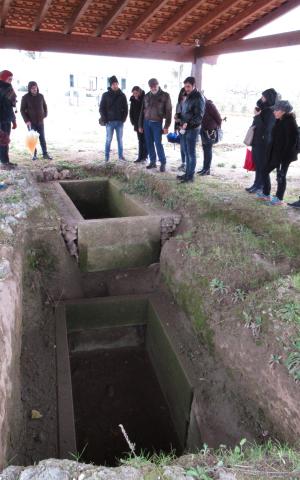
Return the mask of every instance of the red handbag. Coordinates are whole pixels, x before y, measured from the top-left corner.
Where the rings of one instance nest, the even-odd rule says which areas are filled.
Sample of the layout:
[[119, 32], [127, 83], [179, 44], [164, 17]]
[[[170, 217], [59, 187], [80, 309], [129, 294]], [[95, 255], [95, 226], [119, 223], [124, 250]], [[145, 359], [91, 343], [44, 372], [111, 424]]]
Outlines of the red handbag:
[[244, 164], [243, 168], [247, 170], [248, 171], [255, 171], [256, 169], [253, 159], [252, 151], [251, 150], [247, 148], [246, 153], [246, 155]]

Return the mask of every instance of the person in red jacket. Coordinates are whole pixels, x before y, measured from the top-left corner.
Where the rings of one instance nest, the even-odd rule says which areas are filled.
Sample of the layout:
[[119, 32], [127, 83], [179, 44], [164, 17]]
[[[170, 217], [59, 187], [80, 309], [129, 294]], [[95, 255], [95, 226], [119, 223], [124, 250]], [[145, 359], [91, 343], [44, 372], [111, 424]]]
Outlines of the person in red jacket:
[[16, 105], [16, 95], [11, 84], [13, 77], [13, 73], [7, 70], [0, 71], [0, 129], [1, 133], [0, 156], [0, 168], [3, 170], [10, 170], [15, 168], [18, 165], [9, 161], [9, 139], [12, 127], [14, 129], [17, 127], [14, 109]]
[[216, 141], [217, 129], [221, 127], [222, 119], [219, 112], [213, 102], [213, 101], [206, 99], [204, 116], [202, 121], [200, 133], [202, 142], [203, 156], [204, 157], [203, 166], [201, 170], [197, 172], [200, 176], [206, 175], [210, 175], [210, 171], [212, 159], [212, 146]]

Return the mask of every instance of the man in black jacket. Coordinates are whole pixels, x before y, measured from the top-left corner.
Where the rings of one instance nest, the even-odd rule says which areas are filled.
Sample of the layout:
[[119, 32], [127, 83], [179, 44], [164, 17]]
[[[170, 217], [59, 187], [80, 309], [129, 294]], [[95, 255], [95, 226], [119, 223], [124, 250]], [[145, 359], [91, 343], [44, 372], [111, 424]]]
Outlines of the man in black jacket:
[[[47, 160], [52, 160], [52, 157], [48, 154], [45, 136], [44, 125], [44, 120], [47, 116], [48, 112], [47, 105], [45, 101], [44, 97], [39, 91], [38, 84], [34, 81], [30, 81], [28, 84], [28, 93], [22, 97], [20, 112], [29, 130], [33, 130], [39, 133], [39, 139], [42, 151], [43, 158]], [[31, 160], [37, 160], [37, 151], [35, 148], [34, 154]]]
[[99, 109], [101, 117], [106, 126], [105, 161], [109, 161], [110, 149], [114, 131], [116, 131], [118, 147], [118, 154], [119, 160], [125, 160], [123, 153], [123, 126], [126, 120], [128, 113], [128, 106], [125, 94], [120, 90], [118, 81], [116, 76], [112, 76], [109, 80], [110, 87], [108, 89], [102, 96]]
[[131, 122], [134, 127], [134, 129], [137, 133], [138, 141], [138, 157], [134, 163], [144, 162], [147, 158], [147, 150], [144, 132], [141, 133], [139, 130], [139, 119], [141, 111], [143, 104], [145, 93], [139, 86], [134, 86], [132, 89], [132, 95], [130, 98], [130, 111], [129, 113]]
[[183, 103], [181, 108], [180, 117], [179, 115], [181, 129], [180, 131], [181, 135], [180, 140], [183, 144], [183, 149], [185, 154], [186, 164], [186, 171], [184, 176], [177, 176], [182, 183], [193, 182], [196, 164], [196, 144], [199, 138], [200, 128], [205, 109], [205, 100], [202, 94], [196, 89], [196, 82], [194, 77], [187, 77], [184, 82], [184, 86], [186, 94], [186, 99]]
[[0, 146], [0, 153], [1, 169], [6, 170], [10, 170], [15, 168], [16, 164], [9, 162], [9, 139], [11, 128], [15, 129], [17, 127], [15, 114], [14, 112], [14, 108], [16, 104], [16, 95], [11, 85], [13, 74], [7, 70], [3, 70], [0, 74], [0, 130], [3, 132], [2, 135], [6, 136], [7, 141], [3, 142]]

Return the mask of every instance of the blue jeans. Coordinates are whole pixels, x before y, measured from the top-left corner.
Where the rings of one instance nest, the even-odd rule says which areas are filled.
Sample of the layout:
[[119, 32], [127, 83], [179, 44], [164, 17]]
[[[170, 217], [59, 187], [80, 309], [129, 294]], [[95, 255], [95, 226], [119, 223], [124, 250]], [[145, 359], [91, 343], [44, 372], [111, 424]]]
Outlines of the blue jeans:
[[[5, 146], [0, 146], [0, 160], [2, 164], [5, 164], [9, 162], [9, 146], [7, 145]], [[11, 129], [11, 122], [6, 122], [2, 121], [1, 123], [0, 121], [0, 128], [1, 130], [9, 135], [10, 135]]]
[[185, 154], [186, 166], [186, 178], [191, 179], [194, 177], [195, 170], [196, 166], [196, 144], [198, 140], [199, 136], [199, 128], [193, 128], [195, 129], [186, 130], [186, 133], [181, 136], [181, 141], [183, 145], [183, 149]]
[[105, 155], [105, 159], [108, 160], [109, 158], [111, 143], [113, 138], [114, 132], [115, 131], [116, 131], [118, 147], [118, 155], [119, 159], [123, 158], [123, 122], [121, 121], [111, 121], [106, 124], [106, 134]]
[[157, 121], [144, 120], [144, 130], [147, 148], [151, 164], [156, 164], [156, 155], [157, 155], [162, 166], [166, 164], [166, 158], [164, 150], [162, 143], [162, 123]]

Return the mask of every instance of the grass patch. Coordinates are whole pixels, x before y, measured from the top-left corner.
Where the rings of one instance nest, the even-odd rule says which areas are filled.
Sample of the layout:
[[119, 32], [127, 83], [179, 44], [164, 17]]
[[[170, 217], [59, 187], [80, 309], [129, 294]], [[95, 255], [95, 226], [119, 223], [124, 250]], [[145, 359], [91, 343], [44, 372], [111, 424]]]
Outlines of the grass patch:
[[34, 271], [46, 272], [50, 273], [55, 271], [56, 259], [53, 254], [49, 251], [49, 247], [41, 243], [32, 248], [27, 251], [27, 265], [29, 270]]

